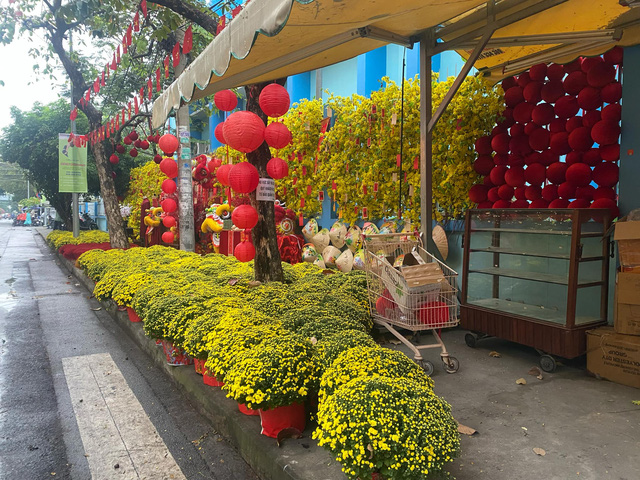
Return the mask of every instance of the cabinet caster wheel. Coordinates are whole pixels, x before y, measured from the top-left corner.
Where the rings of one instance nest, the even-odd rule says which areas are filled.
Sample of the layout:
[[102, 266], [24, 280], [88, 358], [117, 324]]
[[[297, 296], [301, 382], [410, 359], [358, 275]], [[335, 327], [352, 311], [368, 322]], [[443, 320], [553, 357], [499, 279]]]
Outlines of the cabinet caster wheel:
[[470, 333], [466, 333], [464, 338], [466, 345], [470, 347], [471, 348], [476, 348], [477, 344], [477, 338], [474, 334]]
[[452, 374], [457, 372], [459, 368], [459, 362], [457, 358], [455, 357], [449, 356], [442, 359], [444, 368], [447, 373]]
[[432, 362], [423, 360], [419, 360], [421, 361], [418, 361], [418, 365], [423, 369], [428, 376], [432, 375], [434, 371], [434, 366]]
[[540, 356], [539, 363], [542, 370], [549, 373], [554, 372], [557, 366], [557, 362], [556, 361], [551, 355], [545, 354]]

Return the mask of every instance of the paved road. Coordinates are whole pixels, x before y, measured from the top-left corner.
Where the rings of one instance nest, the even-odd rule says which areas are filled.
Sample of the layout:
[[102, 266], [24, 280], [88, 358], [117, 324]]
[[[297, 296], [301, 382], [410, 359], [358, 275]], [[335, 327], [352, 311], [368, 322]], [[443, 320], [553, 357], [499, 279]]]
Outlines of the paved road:
[[163, 373], [157, 369], [88, 293], [63, 270], [35, 230], [27, 227], [13, 227], [7, 221], [0, 221], [0, 480], [84, 479], [182, 479], [247, 480], [258, 479], [233, 448], [222, 439], [204, 417], [200, 416]]

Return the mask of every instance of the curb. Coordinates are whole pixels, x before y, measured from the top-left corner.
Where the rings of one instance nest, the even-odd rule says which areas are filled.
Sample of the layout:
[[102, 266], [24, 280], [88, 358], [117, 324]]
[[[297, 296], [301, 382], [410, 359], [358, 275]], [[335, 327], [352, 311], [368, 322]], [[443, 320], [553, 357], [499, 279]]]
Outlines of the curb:
[[[218, 431], [235, 446], [243, 458], [262, 480], [334, 480], [346, 478], [339, 463], [325, 450], [317, 445], [316, 441], [311, 439], [311, 434], [316, 425], [307, 425], [301, 439], [286, 439], [279, 448], [275, 440], [260, 434], [260, 417], [245, 415], [239, 412], [236, 401], [230, 399], [218, 388], [205, 385], [192, 366], [171, 366], [167, 364], [163, 351], [156, 346], [155, 342], [144, 334], [142, 323], [129, 322], [127, 312], [118, 311], [116, 303], [110, 300], [100, 302], [103, 307], [119, 325], [171, 380], [180, 387], [182, 392], [201, 414], [207, 417]], [[70, 261], [56, 252], [59, 261], [90, 293], [96, 284]]]

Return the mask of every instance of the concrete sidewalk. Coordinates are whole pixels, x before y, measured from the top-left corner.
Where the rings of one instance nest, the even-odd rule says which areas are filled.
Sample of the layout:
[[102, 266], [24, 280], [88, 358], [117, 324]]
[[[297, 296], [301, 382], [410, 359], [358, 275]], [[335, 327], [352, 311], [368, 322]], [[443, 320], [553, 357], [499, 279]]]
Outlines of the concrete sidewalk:
[[[543, 380], [527, 374], [530, 368], [537, 365], [538, 356], [534, 350], [497, 339], [482, 340], [474, 350], [465, 345], [463, 329], [444, 331], [443, 339], [450, 353], [460, 360], [460, 371], [448, 375], [441, 366], [437, 348], [423, 355], [436, 366], [433, 376], [437, 393], [452, 405], [454, 415], [460, 423], [478, 430], [473, 436], [462, 436], [462, 455], [451, 464], [449, 470], [457, 480], [525, 480], [606, 479], [631, 480], [639, 478], [640, 424], [640, 407], [631, 403], [640, 399], [640, 390], [589, 377], [581, 360], [562, 365], [553, 373], [543, 373]], [[166, 367], [162, 353], [143, 333], [140, 325], [129, 322], [124, 312], [117, 312], [111, 301], [108, 310], [116, 320], [183, 390], [188, 397], [238, 448], [245, 460], [265, 479], [337, 480], [345, 478], [332, 456], [309, 438], [312, 430], [308, 427], [301, 440], [286, 439], [282, 448], [278, 448], [275, 441], [259, 434], [259, 420], [238, 414], [235, 401], [226, 398], [220, 390], [205, 386], [191, 367]], [[65, 264], [90, 291], [93, 283], [69, 262]], [[411, 356], [404, 346], [388, 342], [385, 346], [403, 350]], [[518, 378], [526, 378], [526, 385], [515, 384]], [[543, 456], [535, 453], [533, 448], [545, 450]], [[501, 357], [489, 356], [495, 350]], [[431, 342], [426, 334], [421, 341]]]

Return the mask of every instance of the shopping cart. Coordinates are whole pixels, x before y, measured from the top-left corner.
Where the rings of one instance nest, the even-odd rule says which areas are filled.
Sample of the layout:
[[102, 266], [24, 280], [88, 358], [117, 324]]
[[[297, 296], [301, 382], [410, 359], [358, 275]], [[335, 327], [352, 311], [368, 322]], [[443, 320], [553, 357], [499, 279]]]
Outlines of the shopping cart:
[[[400, 341], [413, 351], [415, 360], [430, 376], [434, 369], [433, 363], [422, 358], [421, 350], [432, 348], [441, 348], [440, 356], [446, 373], [455, 373], [459, 367], [459, 361], [448, 353], [440, 335], [440, 329], [457, 326], [458, 322], [458, 306], [456, 282], [457, 273], [425, 250], [418, 233], [366, 234], [363, 239], [370, 310], [376, 324], [383, 326]], [[436, 343], [417, 346], [395, 328], [406, 329], [413, 333], [413, 338], [419, 338], [420, 333], [429, 329], [435, 338]]]

